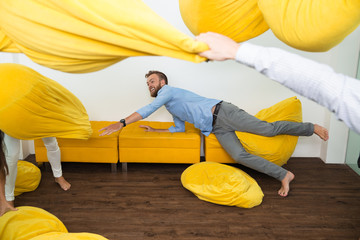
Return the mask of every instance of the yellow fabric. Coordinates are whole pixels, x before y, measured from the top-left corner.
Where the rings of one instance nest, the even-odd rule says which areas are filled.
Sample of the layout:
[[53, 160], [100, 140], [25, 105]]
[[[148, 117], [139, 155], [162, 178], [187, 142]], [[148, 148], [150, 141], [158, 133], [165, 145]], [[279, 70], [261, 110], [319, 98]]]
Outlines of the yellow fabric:
[[72, 138], [87, 139], [91, 134], [91, 128], [87, 113], [84, 107], [78, 98], [65, 88], [58, 83], [41, 75], [30, 68], [17, 64], [5, 64], [0, 64], [0, 129], [12, 137], [20, 139], [33, 139], [47, 137], [53, 137]]
[[17, 48], [37, 63], [61, 71], [79, 73], [97, 71], [124, 59], [130, 56], [137, 56], [156, 55], [172, 57], [195, 62], [200, 62], [206, 59], [195, 54], [208, 49], [207, 44], [199, 42], [179, 31], [154, 12], [144, 3], [140, 0], [39, 0], [0, 0], [0, 27], [5, 35], [15, 43]]
[[11, 211], [6, 213], [0, 217], [0, 239], [9, 240], [28, 240], [34, 237], [44, 234], [52, 232], [62, 232], [66, 234], [67, 230], [63, 223], [55, 216], [42, 209], [34, 207], [18, 207], [18, 211]]
[[120, 162], [130, 162], [175, 163], [195, 163], [200, 161], [200, 156], [201, 138], [200, 131], [191, 124], [186, 122], [185, 127], [185, 132], [178, 132], [174, 133], [166, 132], [158, 133], [160, 132], [146, 132], [144, 128], [140, 128], [139, 125], [148, 125], [154, 128], [161, 129], [167, 129], [174, 124], [170, 122], [140, 121], [124, 127], [119, 136], [119, 158]]
[[334, 1], [324, 0], [259, 0], [258, 5], [273, 33], [282, 41], [292, 47], [303, 50], [315, 52], [322, 51], [327, 51], [339, 43], [349, 34], [356, 29], [360, 22], [360, 0], [338, 0]]
[[[280, 166], [285, 164], [291, 156], [295, 149], [298, 138], [297, 136], [284, 135], [280, 135], [272, 137], [267, 137], [241, 132], [236, 132], [236, 133], [245, 149], [250, 153], [264, 158]], [[301, 102], [295, 96], [284, 100], [268, 108], [262, 110], [255, 115], [259, 119], [271, 122], [283, 120], [289, 121], [300, 122], [302, 121], [302, 113]], [[211, 135], [205, 138], [205, 155], [206, 161], [226, 163], [236, 163], [225, 151], [217, 140], [214, 134], [209, 134]]]
[[251, 208], [261, 204], [264, 194], [256, 181], [243, 171], [234, 167], [218, 163], [210, 162], [202, 162], [200, 163], [194, 164], [186, 169], [181, 176], [181, 181], [184, 187], [195, 194], [199, 199], [217, 204], [241, 207], [246, 208]]
[[40, 182], [41, 178], [41, 172], [39, 168], [33, 164], [29, 162], [20, 160], [17, 164], [17, 174], [14, 193], [16, 197], [17, 196], [25, 192], [27, 192], [34, 191], [38, 186]]
[[238, 42], [242, 42], [255, 37], [261, 34], [269, 29], [269, 27], [265, 21], [257, 5], [257, 0], [179, 0], [180, 11], [184, 22], [192, 33], [196, 35], [201, 33], [210, 31], [220, 33], [229, 37]]
[[99, 235], [90, 233], [71, 233], [55, 232], [51, 232], [53, 233], [49, 233], [38, 236], [30, 239], [31, 240], [107, 240], [107, 238], [105, 238]]
[[[100, 129], [109, 125], [115, 123], [115, 121], [90, 121], [93, 132], [89, 139], [85, 140], [79, 139], [73, 139], [57, 138], [58, 144], [61, 150], [61, 162], [84, 162], [107, 163], [117, 163], [119, 158], [118, 155], [118, 140], [119, 132], [115, 132], [109, 135], [99, 136], [99, 131]], [[47, 155], [47, 151], [42, 140], [38, 139], [34, 141], [35, 150], [36, 162], [48, 162]]]
[[9, 52], [17, 53], [20, 52], [18, 48], [15, 45], [0, 29], [0, 51]]

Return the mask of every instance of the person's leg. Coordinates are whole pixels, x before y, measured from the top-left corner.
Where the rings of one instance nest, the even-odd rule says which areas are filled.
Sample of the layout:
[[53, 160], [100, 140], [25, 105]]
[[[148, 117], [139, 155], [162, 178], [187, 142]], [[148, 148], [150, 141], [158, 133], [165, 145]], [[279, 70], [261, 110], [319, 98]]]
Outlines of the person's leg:
[[6, 134], [4, 134], [4, 144], [5, 150], [4, 148], [5, 157], [8, 167], [9, 172], [5, 179], [5, 187], [4, 185], [5, 198], [8, 204], [6, 205], [9, 206], [14, 207], [14, 198], [15, 200], [14, 193], [17, 174], [17, 163], [19, 158], [20, 148], [20, 140], [12, 137]]
[[290, 189], [290, 182], [295, 178], [294, 174], [275, 164], [265, 159], [255, 155], [248, 153], [243, 147], [240, 141], [236, 136], [235, 132], [226, 132], [222, 133], [215, 133], [218, 140], [222, 146], [231, 157], [238, 163], [255, 170], [266, 174], [280, 181], [283, 184], [278, 192], [279, 195], [283, 196], [287, 196]]
[[221, 125], [229, 131], [234, 131], [247, 132], [268, 137], [284, 134], [298, 136], [311, 136], [314, 132], [314, 126], [312, 123], [308, 123], [285, 121], [279, 121], [271, 123], [269, 122], [263, 121], [249, 114], [245, 111], [230, 103], [223, 102], [219, 111], [218, 118], [221, 123]]
[[5, 150], [5, 156], [9, 171], [8, 175], [6, 176], [5, 187], [5, 192], [6, 200], [9, 201], [14, 201], [14, 195], [15, 185], [17, 174], [17, 163], [19, 158], [20, 148], [20, 140], [12, 137], [6, 134], [4, 136], [4, 141], [6, 149]]
[[55, 181], [59, 184], [62, 189], [66, 191], [66, 190], [70, 189], [71, 185], [71, 184], [66, 181], [62, 174], [61, 161], [61, 153], [57, 141], [55, 137], [48, 137], [42, 139], [47, 150], [47, 154], [48, 160], [51, 166], [53, 174], [55, 178]]
[[265, 159], [255, 155], [251, 154], [246, 151], [235, 133], [236, 132], [227, 132], [223, 133], [214, 133], [217, 139], [221, 145], [230, 156], [238, 163], [255, 170], [266, 174], [280, 181], [285, 177], [287, 171], [281, 167]]

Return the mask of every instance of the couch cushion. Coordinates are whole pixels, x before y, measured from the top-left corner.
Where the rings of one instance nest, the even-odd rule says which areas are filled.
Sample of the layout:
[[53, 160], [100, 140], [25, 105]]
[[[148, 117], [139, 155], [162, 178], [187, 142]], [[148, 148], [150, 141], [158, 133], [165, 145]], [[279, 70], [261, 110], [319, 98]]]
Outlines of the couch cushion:
[[171, 122], [160, 122], [140, 121], [127, 126], [122, 130], [119, 136], [119, 147], [122, 148], [179, 148], [177, 149], [186, 148], [194, 148], [196, 149], [200, 147], [200, 131], [193, 126], [192, 124], [186, 123], [186, 128], [185, 132], [178, 132], [174, 133], [166, 132], [147, 132], [144, 128], [138, 127], [141, 125], [148, 125], [154, 128], [161, 129], [167, 129], [174, 124]]
[[200, 161], [200, 156], [201, 138], [200, 131], [191, 124], [187, 123], [185, 125], [186, 131], [173, 133], [167, 132], [146, 132], [144, 128], [140, 128], [139, 125], [149, 125], [154, 128], [163, 129], [167, 129], [174, 124], [170, 122], [158, 122], [140, 121], [129, 125], [124, 128], [123, 129], [119, 136], [119, 158], [120, 162], [130, 162], [175, 163], [194, 163]]

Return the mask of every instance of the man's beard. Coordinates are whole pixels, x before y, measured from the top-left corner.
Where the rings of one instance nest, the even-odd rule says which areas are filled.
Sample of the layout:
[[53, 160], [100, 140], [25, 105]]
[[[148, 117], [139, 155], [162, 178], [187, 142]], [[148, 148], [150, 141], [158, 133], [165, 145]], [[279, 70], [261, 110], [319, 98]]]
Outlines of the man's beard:
[[155, 91], [154, 92], [150, 92], [151, 97], [157, 97], [158, 93], [158, 91], [161, 89], [161, 85], [159, 83], [159, 85], [155, 87]]

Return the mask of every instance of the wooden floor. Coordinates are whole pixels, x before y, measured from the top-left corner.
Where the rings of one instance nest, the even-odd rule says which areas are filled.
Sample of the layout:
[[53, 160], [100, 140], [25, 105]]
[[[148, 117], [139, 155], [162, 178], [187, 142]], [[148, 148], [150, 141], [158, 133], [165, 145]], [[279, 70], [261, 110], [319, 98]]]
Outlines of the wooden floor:
[[[217, 239], [252, 239], [256, 240], [275, 239], [312, 239], [358, 240], [360, 235], [360, 177], [345, 165], [326, 165], [318, 158], [292, 158], [285, 167], [295, 173], [296, 177], [292, 184], [292, 189], [288, 198], [281, 198], [276, 194], [281, 183], [269, 177], [244, 168], [260, 185], [265, 195], [262, 205], [249, 209], [217, 205], [199, 200], [190, 192], [182, 187], [180, 180], [181, 173], [190, 165], [150, 164], [128, 164], [128, 173], [111, 173], [110, 164], [63, 163], [64, 176], [71, 182], [72, 188], [67, 192], [62, 191], [55, 183], [50, 171], [43, 171], [42, 180], [37, 190], [17, 196], [15, 206], [34, 206], [42, 208], [57, 216], [65, 225], [69, 232], [84, 232], [97, 233], [111, 240], [164, 239], [208, 240]], [[33, 161], [35, 156], [31, 156], [26, 160]]]

